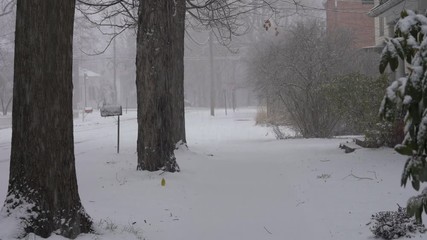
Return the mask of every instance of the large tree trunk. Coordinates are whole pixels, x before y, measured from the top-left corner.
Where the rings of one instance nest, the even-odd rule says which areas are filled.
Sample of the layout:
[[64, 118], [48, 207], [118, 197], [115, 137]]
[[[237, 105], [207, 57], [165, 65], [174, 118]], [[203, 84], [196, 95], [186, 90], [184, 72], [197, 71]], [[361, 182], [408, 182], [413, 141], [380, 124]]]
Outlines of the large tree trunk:
[[176, 10], [175, 15], [173, 18], [175, 27], [173, 29], [176, 38], [172, 41], [173, 47], [174, 60], [173, 65], [175, 69], [173, 76], [174, 80], [173, 93], [173, 101], [174, 105], [173, 109], [175, 122], [174, 128], [174, 143], [182, 144], [186, 144], [185, 121], [184, 86], [184, 48], [185, 26], [185, 0], [176, 0]]
[[137, 71], [136, 75], [138, 114], [138, 138], [137, 143], [138, 161], [137, 170], [144, 170], [153, 171], [162, 170], [171, 172], [180, 171], [174, 155], [175, 139], [175, 131], [176, 121], [173, 108], [174, 95], [175, 65], [175, 51], [183, 51], [173, 42], [177, 40], [174, 31], [176, 31], [176, 17], [179, 16], [177, 5], [183, 1], [161, 0], [140, 0], [138, 22], [137, 48], [136, 67]]
[[12, 128], [12, 143], [9, 184], [7, 196], [2, 212], [7, 216], [17, 218], [22, 224], [26, 233], [33, 232], [43, 237], [48, 237], [54, 232], [66, 237], [74, 238], [81, 233], [91, 231], [91, 220], [84, 210], [79, 197], [75, 168], [72, 113], [72, 41], [75, 0], [18, 0], [17, 7], [15, 51], [14, 86]]

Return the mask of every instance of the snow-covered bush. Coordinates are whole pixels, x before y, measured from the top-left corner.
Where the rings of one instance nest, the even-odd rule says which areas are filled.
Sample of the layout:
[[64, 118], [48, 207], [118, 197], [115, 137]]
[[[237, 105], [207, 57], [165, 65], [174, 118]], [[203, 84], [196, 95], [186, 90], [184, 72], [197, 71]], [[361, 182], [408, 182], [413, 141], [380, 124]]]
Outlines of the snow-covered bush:
[[370, 147], [377, 147], [384, 146], [393, 147], [402, 142], [403, 136], [403, 124], [399, 119], [394, 121], [383, 120], [376, 123], [373, 128], [369, 128], [365, 130], [365, 144]]
[[[372, 106], [371, 102], [367, 104], [362, 103], [357, 106], [350, 101], [349, 97], [357, 98], [354, 90], [359, 84], [350, 82], [354, 79], [348, 74], [356, 72], [362, 74], [369, 75], [378, 74], [376, 69], [372, 69], [372, 65], [378, 61], [373, 55], [365, 52], [359, 52], [352, 48], [352, 42], [354, 38], [350, 32], [341, 29], [336, 31], [327, 31], [323, 23], [319, 21], [297, 22], [288, 30], [288, 34], [279, 36], [275, 39], [258, 43], [256, 47], [250, 49], [248, 74], [261, 101], [267, 105], [268, 119], [276, 124], [291, 126], [296, 129], [304, 137], [331, 137], [335, 132], [338, 126], [345, 126], [342, 116], [342, 112], [338, 111], [337, 105], [341, 103], [335, 97], [332, 92], [339, 93], [349, 106], [343, 105], [341, 109], [346, 111], [355, 110], [362, 106]], [[340, 82], [339, 89], [333, 88], [335, 82]], [[363, 95], [367, 91], [359, 91], [359, 95]], [[371, 86], [366, 86], [368, 90], [375, 89]], [[343, 96], [344, 89], [349, 96]], [[354, 120], [350, 116], [345, 120]], [[359, 81], [366, 80], [360, 76]], [[347, 75], [351, 77], [340, 78]], [[353, 115], [362, 116], [356, 113]], [[372, 101], [372, 97], [368, 100]]]
[[260, 47], [254, 47], [249, 63], [248, 74], [252, 79], [255, 88], [261, 99], [265, 101], [268, 109], [269, 118], [274, 116], [269, 113], [287, 114], [286, 119], [293, 126], [305, 137], [329, 137], [336, 124], [337, 116], [332, 113], [321, 92], [321, 85], [342, 70], [341, 65], [349, 65], [344, 59], [348, 59], [353, 51], [349, 48], [352, 39], [348, 33], [342, 31], [334, 33], [326, 34], [326, 29], [323, 23], [319, 21], [310, 21], [306, 22], [299, 22], [289, 28], [289, 34], [279, 36], [271, 41], [262, 42]]
[[342, 75], [334, 77], [331, 81], [323, 85], [323, 92], [326, 97], [327, 102], [335, 112], [335, 115], [339, 116], [339, 125], [340, 127], [335, 130], [335, 134], [362, 134], [367, 131], [373, 131], [377, 132], [379, 136], [374, 137], [379, 138], [384, 134], [381, 128], [378, 128], [379, 119], [378, 116], [378, 111], [383, 94], [384, 88], [386, 88], [388, 84], [388, 80], [386, 76], [382, 75], [378, 77], [371, 77], [358, 73], [349, 73], [351, 74]]
[[262, 107], [259, 107], [257, 110], [257, 115], [256, 113], [255, 119], [256, 125], [264, 125], [268, 124], [268, 117], [266, 109]]
[[[393, 112], [397, 108], [405, 112], [404, 123], [404, 132], [405, 136], [402, 144], [396, 146], [395, 150], [401, 154], [409, 156], [403, 171], [401, 181], [401, 185], [406, 186], [408, 180], [410, 180], [414, 189], [418, 191], [421, 183], [427, 181], [427, 164], [426, 160], [427, 148], [427, 36], [427, 18], [425, 15], [417, 14], [412, 11], [404, 10], [401, 14], [401, 18], [397, 23], [395, 27], [395, 38], [387, 39], [386, 44], [381, 57], [380, 66], [380, 71], [384, 72], [388, 64], [393, 71], [397, 69], [399, 62], [398, 57], [405, 61], [409, 70], [408, 76], [395, 81], [388, 87], [380, 111], [384, 118], [393, 117]], [[422, 194], [411, 198], [408, 202], [407, 211], [410, 216], [414, 216], [418, 222], [422, 222], [422, 213], [424, 209], [427, 214], [427, 188], [424, 188]]]
[[374, 214], [371, 218], [371, 225], [370, 229], [376, 237], [380, 237], [384, 239], [396, 239], [402, 237], [406, 237], [410, 238], [412, 233], [413, 234], [417, 232], [424, 233], [426, 230], [424, 225], [418, 223], [408, 215], [406, 209], [399, 207], [397, 211], [385, 211]]

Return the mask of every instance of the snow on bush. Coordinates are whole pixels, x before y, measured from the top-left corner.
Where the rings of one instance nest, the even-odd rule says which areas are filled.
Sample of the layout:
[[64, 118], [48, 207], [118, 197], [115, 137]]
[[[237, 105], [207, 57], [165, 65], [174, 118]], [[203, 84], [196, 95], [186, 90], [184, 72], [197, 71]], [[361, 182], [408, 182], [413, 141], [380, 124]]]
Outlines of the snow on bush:
[[375, 236], [379, 238], [388, 239], [395, 239], [403, 237], [411, 238], [416, 232], [423, 233], [427, 231], [423, 224], [418, 223], [412, 218], [408, 215], [405, 208], [399, 207], [397, 211], [383, 211], [372, 215], [372, 219], [373, 225], [369, 228]]
[[[403, 142], [395, 147], [395, 150], [401, 154], [408, 156], [401, 179], [401, 185], [405, 187], [409, 179], [415, 190], [419, 191], [421, 182], [427, 182], [427, 163], [426, 159], [427, 149], [427, 17], [405, 9], [401, 14], [401, 18], [397, 23], [395, 27], [395, 38], [391, 39], [386, 39], [386, 44], [381, 57], [380, 68], [380, 72], [384, 72], [388, 65], [392, 71], [396, 70], [399, 64], [399, 58], [406, 62], [409, 70], [408, 76], [393, 82], [387, 90], [386, 95], [382, 103], [381, 114], [384, 118], [389, 118], [393, 111], [401, 112], [405, 113], [404, 124], [404, 138]], [[422, 194], [411, 198], [408, 202], [407, 207], [407, 212], [410, 217], [415, 216], [416, 221], [421, 223], [423, 210], [427, 213], [427, 190], [424, 190]]]

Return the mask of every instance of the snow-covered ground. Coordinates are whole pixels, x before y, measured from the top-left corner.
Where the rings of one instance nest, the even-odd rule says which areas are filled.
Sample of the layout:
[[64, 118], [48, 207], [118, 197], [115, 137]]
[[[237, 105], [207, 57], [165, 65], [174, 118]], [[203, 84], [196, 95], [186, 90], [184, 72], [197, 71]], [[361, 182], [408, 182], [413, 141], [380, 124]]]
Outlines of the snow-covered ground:
[[[406, 205], [406, 200], [416, 192], [409, 186], [405, 189], [398, 186], [405, 158], [388, 149], [359, 149], [347, 155], [338, 146], [344, 139], [298, 139], [276, 140], [269, 128], [254, 125], [255, 109], [240, 109], [226, 117], [222, 111], [217, 111], [217, 117], [210, 117], [207, 109], [187, 109], [186, 114], [187, 137], [189, 150], [180, 149], [175, 152], [181, 169], [180, 173], [141, 172], [136, 170], [136, 139], [137, 135], [136, 112], [130, 111], [121, 118], [121, 137], [120, 154], [116, 153], [116, 122], [114, 118], [101, 118], [98, 112], [89, 115], [83, 123], [81, 119], [75, 119], [75, 151], [80, 195], [84, 206], [93, 219], [101, 235], [87, 234], [77, 239], [105, 239], [190, 240], [194, 239], [213, 240], [305, 239], [309, 240], [322, 239], [373, 239], [368, 224], [373, 213], [383, 210], [397, 210], [397, 204]], [[9, 128], [0, 131], [0, 203], [5, 198], [8, 178], [11, 132]], [[0, 228], [0, 239], [5, 240], [12, 231]], [[166, 179], [166, 186], [161, 186], [162, 177]], [[48, 239], [63, 239], [56, 235]], [[424, 238], [416, 234], [415, 240]]]
[[9, 128], [11, 125], [11, 113], [8, 113], [8, 115], [5, 115], [5, 116], [0, 113], [0, 130], [5, 128]]

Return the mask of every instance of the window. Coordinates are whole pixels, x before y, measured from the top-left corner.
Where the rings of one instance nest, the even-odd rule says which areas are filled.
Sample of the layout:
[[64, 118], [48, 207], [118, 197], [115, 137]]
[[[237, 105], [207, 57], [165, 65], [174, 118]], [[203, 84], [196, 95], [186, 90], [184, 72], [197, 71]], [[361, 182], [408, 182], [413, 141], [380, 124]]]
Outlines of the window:
[[379, 17], [379, 34], [380, 38], [382, 36], [384, 36], [384, 17]]

